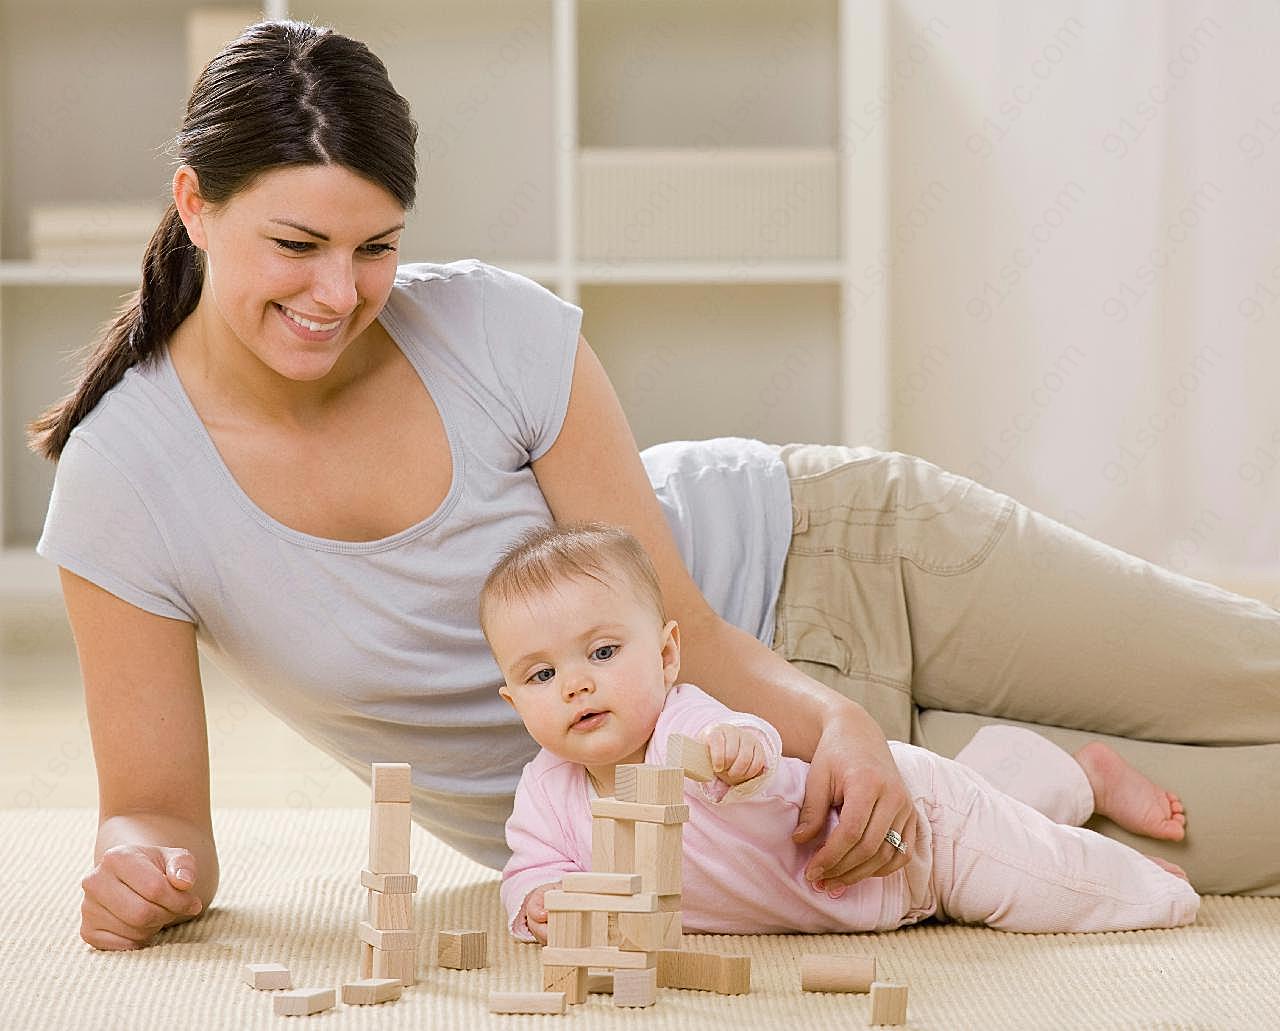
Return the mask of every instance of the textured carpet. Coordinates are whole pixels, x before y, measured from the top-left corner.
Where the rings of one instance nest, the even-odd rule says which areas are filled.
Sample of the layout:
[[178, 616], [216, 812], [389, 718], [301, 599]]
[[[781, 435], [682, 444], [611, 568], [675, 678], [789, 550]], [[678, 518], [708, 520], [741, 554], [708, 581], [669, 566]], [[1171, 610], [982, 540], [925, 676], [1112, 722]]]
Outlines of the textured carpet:
[[[863, 1027], [869, 1012], [869, 996], [806, 994], [799, 989], [799, 958], [808, 953], [873, 952], [883, 975], [910, 982], [909, 1026], [918, 1029], [1259, 1029], [1280, 1027], [1280, 899], [1210, 897], [1204, 900], [1197, 925], [1182, 929], [1083, 935], [1026, 936], [956, 926], [926, 925], [882, 935], [686, 936], [686, 947], [752, 955], [752, 992], [739, 998], [660, 988], [656, 1007], [640, 1010], [614, 1009], [606, 995], [594, 995], [564, 1016], [498, 1016], [486, 1011], [490, 990], [539, 990], [538, 946], [517, 943], [506, 934], [498, 900], [498, 875], [457, 855], [415, 827], [413, 868], [420, 878], [416, 925], [423, 932], [421, 981], [397, 1002], [371, 1007], [342, 1007], [308, 1019], [320, 1027], [545, 1028], [561, 1023], [590, 1030], [620, 1027], [653, 1029]], [[96, 953], [78, 938], [80, 879], [89, 869], [95, 813], [65, 810], [0, 811], [0, 1026], [7, 1028], [280, 1028], [269, 993], [252, 991], [238, 979], [241, 963], [278, 961], [290, 965], [296, 986], [335, 986], [358, 977], [355, 932], [364, 896], [358, 878], [367, 843], [367, 812], [360, 810], [226, 810], [214, 816], [222, 866], [222, 889], [213, 907], [199, 920], [164, 933], [152, 948], [130, 953]], [[489, 931], [489, 967], [472, 971], [438, 969], [434, 959], [435, 930], [478, 927]]]

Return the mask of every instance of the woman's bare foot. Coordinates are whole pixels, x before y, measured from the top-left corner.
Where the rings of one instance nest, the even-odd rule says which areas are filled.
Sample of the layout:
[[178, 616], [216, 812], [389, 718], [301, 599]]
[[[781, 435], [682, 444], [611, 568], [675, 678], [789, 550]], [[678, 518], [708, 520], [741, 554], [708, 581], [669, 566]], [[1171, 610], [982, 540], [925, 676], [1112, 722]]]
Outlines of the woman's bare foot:
[[1156, 856], [1146, 855], [1147, 858], [1162, 868], [1189, 883], [1189, 878], [1183, 869], [1176, 864]]
[[1107, 817], [1123, 828], [1137, 834], [1159, 839], [1180, 841], [1185, 835], [1186, 816], [1180, 799], [1173, 793], [1163, 790], [1133, 767], [1113, 749], [1101, 741], [1092, 741], [1073, 755], [1085, 773], [1093, 790], [1096, 812]]

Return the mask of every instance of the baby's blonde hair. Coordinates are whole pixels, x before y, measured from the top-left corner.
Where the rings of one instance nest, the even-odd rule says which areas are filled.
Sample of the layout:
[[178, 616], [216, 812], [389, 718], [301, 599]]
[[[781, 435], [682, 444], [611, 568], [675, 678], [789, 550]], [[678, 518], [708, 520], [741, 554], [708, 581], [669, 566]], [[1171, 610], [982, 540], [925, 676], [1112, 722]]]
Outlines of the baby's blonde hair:
[[641, 600], [650, 603], [660, 625], [665, 625], [666, 619], [660, 583], [651, 561], [639, 541], [623, 528], [597, 522], [540, 525], [524, 532], [506, 551], [490, 572], [480, 592], [479, 609], [481, 627], [488, 638], [487, 623], [493, 604], [525, 599], [549, 590], [568, 578], [588, 578], [609, 585], [619, 580], [633, 589]]

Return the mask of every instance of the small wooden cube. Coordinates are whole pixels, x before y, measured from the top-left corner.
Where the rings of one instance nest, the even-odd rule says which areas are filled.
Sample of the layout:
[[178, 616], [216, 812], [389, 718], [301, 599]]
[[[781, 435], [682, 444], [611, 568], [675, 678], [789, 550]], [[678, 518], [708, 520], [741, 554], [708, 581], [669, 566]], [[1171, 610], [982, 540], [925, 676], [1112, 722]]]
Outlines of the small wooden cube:
[[418, 953], [417, 948], [400, 950], [384, 950], [366, 946], [369, 950], [370, 964], [366, 972], [362, 966], [362, 975], [366, 977], [399, 979], [406, 988], [417, 983]]
[[274, 1014], [279, 1015], [309, 1015], [329, 1009], [335, 1005], [336, 993], [333, 988], [301, 988], [280, 993], [274, 997]]
[[259, 990], [291, 989], [291, 976], [287, 966], [276, 963], [249, 963], [242, 966], [242, 975], [245, 982], [253, 988]]
[[587, 995], [587, 968], [583, 966], [557, 966], [544, 963], [542, 967], [543, 989], [547, 991], [564, 994], [569, 1005], [585, 1003]]
[[841, 992], [864, 993], [869, 992], [872, 984], [876, 979], [876, 960], [874, 956], [858, 955], [834, 955], [816, 954], [803, 956], [800, 963], [802, 990], [817, 992]]
[[683, 768], [685, 777], [702, 782], [709, 782], [716, 779], [711, 759], [709, 746], [704, 742], [698, 741], [685, 735], [672, 733], [668, 738], [667, 751], [667, 764]]
[[372, 927], [383, 930], [407, 930], [413, 928], [413, 904], [415, 896], [411, 893], [387, 893], [368, 888], [368, 911], [367, 919]]
[[508, 1014], [564, 1014], [566, 1007], [566, 997], [564, 992], [491, 992], [489, 998], [489, 1012]]
[[656, 1001], [657, 979], [657, 968], [655, 966], [645, 969], [625, 969], [615, 970], [613, 976], [613, 1004], [617, 1007], [645, 1007], [653, 1005]]
[[596, 972], [587, 974], [587, 994], [612, 994], [614, 987], [614, 974], [610, 972]]
[[341, 996], [345, 1005], [371, 1005], [400, 999], [403, 988], [402, 982], [396, 978], [367, 978], [343, 984]]
[[373, 802], [410, 802], [412, 797], [411, 765], [406, 763], [373, 763], [371, 782]]
[[440, 930], [437, 939], [437, 961], [439, 966], [454, 969], [474, 969], [487, 966], [487, 932], [480, 930]]
[[614, 797], [620, 801], [656, 804], [678, 804], [684, 801], [684, 770], [678, 766], [665, 767], [645, 764], [620, 764], [615, 767], [615, 786]]
[[902, 983], [878, 981], [871, 984], [871, 1010], [869, 1025], [901, 1025], [906, 1023], [908, 996], [908, 986]]

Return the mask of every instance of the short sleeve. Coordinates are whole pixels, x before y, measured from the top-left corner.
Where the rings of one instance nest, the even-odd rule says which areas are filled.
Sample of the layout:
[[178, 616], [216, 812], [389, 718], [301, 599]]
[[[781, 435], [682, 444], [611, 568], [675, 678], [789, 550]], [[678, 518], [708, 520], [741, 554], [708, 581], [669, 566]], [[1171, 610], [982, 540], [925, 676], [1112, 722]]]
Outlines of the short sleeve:
[[196, 619], [177, 585], [176, 567], [166, 541], [140, 494], [116, 465], [80, 436], [74, 433], [60, 456], [43, 532], [36, 553], [137, 607], [157, 615], [196, 623]]
[[558, 436], [567, 409], [583, 309], [564, 300], [536, 282], [520, 274], [485, 264], [483, 307], [485, 335], [493, 366], [504, 388], [504, 393], [520, 442], [533, 462], [548, 451]]

